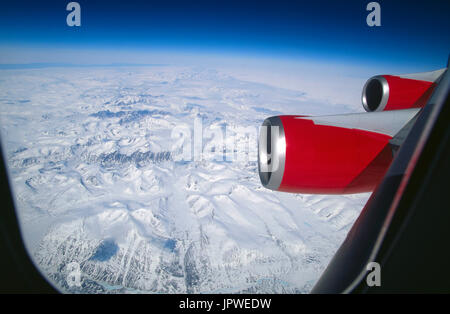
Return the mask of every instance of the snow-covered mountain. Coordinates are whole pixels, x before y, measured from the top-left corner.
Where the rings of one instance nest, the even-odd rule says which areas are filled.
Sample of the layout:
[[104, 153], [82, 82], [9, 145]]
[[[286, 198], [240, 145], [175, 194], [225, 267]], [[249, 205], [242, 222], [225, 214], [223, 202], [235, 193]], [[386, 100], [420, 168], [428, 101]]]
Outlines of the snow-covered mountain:
[[[112, 293], [119, 292], [180, 293], [303, 293], [309, 291], [337, 249], [368, 198], [368, 194], [336, 196], [286, 194], [262, 189], [257, 172], [257, 165], [252, 149], [256, 144], [256, 130], [267, 116], [279, 114], [328, 114], [343, 112], [344, 108], [314, 100], [313, 96], [300, 91], [280, 88], [273, 85], [240, 80], [229, 74], [201, 67], [164, 66], [134, 67], [53, 68], [0, 70], [0, 98], [1, 134], [24, 236], [36, 263], [57, 287], [67, 292]], [[181, 128], [202, 134], [201, 156], [190, 160], [179, 160], [174, 131]], [[81, 286], [69, 286], [67, 279], [71, 262], [80, 266]], [[221, 130], [224, 135], [222, 148], [209, 130]], [[235, 156], [225, 160], [223, 153]], [[241, 152], [245, 158], [235, 158]]]

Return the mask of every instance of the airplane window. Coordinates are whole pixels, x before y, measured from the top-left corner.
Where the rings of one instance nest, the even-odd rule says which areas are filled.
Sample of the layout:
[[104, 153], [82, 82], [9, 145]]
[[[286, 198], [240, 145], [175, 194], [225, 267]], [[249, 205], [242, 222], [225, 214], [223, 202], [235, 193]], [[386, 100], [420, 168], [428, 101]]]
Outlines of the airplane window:
[[[323, 18], [324, 7], [316, 4], [285, 4], [277, 14], [264, 4], [219, 4], [205, 7], [184, 2], [168, 5], [113, 3], [107, 7], [96, 1], [57, 4], [43, 1], [31, 11], [11, 2], [0, 18], [0, 128], [1, 142], [26, 248], [41, 271], [62, 293], [309, 293], [346, 236], [393, 157], [389, 141], [417, 112], [393, 116], [387, 111], [373, 113], [379, 120], [368, 120], [360, 99], [365, 81], [381, 73], [413, 73], [442, 68], [442, 50], [432, 49], [406, 57], [400, 42], [386, 35], [390, 26], [366, 25], [367, 8], [351, 5], [337, 18], [332, 5]], [[385, 102], [382, 108], [392, 108], [382, 88], [370, 97], [370, 109], [381, 108], [372, 102]], [[397, 47], [381, 54], [365, 41], [369, 28], [375, 42]], [[419, 87], [426, 89], [437, 79], [439, 72]], [[421, 37], [418, 47], [432, 46]], [[410, 108], [411, 100], [407, 99], [399, 105]], [[328, 27], [316, 28], [330, 18]], [[383, 84], [391, 84], [387, 76]]]

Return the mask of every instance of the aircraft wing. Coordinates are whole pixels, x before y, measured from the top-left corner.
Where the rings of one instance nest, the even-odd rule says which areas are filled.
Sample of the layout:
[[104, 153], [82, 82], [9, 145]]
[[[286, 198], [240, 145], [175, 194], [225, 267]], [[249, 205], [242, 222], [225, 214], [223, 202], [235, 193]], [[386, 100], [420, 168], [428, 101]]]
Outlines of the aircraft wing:
[[[450, 213], [448, 206], [448, 180], [450, 173], [450, 72], [445, 71], [427, 103], [418, 115], [393, 137], [392, 141], [398, 140], [400, 144], [394, 160], [373, 193], [339, 249], [315, 286], [311, 293], [415, 293], [419, 292], [449, 293], [449, 274], [450, 252], [445, 248], [450, 236]], [[367, 277], [373, 270], [373, 265], [377, 265], [380, 277], [379, 281], [375, 286]]]
[[[450, 173], [450, 72], [443, 70], [403, 76], [378, 76], [370, 79], [363, 90], [362, 101], [367, 113], [316, 117], [290, 116], [271, 117], [264, 122], [259, 141], [259, 157], [260, 175], [263, 186], [274, 190], [298, 193], [347, 193], [365, 191], [374, 191], [342, 244], [313, 289], [311, 293], [369, 293], [428, 292], [449, 293], [450, 253], [445, 244], [450, 238], [450, 212], [448, 208], [448, 180]], [[378, 270], [378, 281], [371, 281], [369, 276]]]
[[264, 121], [260, 131], [258, 153], [259, 175], [263, 186], [272, 190], [295, 193], [322, 194], [347, 194], [373, 191], [383, 177], [418, 118], [422, 113], [431, 96], [440, 84], [446, 72], [445, 68], [436, 71], [395, 76], [391, 75], [378, 75], [369, 79], [363, 88], [362, 103], [367, 112], [325, 116], [282, 115], [268, 118]]

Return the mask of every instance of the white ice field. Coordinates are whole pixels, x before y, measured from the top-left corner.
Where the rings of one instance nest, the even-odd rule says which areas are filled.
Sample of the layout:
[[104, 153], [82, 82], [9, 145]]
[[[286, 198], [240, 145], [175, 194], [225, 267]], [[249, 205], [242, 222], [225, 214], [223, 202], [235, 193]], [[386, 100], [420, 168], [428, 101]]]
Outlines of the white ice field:
[[[343, 240], [370, 195], [297, 195], [270, 191], [261, 186], [252, 149], [256, 144], [256, 133], [264, 118], [279, 114], [328, 114], [348, 112], [347, 108], [322, 100], [319, 94], [286, 88], [247, 79], [207, 67], [161, 66], [132, 67], [68, 67], [0, 70], [0, 96], [1, 138], [27, 246], [40, 269], [59, 288], [67, 292], [108, 293], [306, 293], [311, 289]], [[192, 158], [188, 160], [177, 159], [177, 130], [190, 130]], [[80, 286], [67, 282], [74, 265], [80, 265]]]

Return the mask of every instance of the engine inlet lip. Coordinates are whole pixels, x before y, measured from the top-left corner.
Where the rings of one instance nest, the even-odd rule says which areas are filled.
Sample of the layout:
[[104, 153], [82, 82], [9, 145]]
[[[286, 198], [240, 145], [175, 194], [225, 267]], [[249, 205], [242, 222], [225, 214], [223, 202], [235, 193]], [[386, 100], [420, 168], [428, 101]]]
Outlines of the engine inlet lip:
[[383, 111], [386, 107], [389, 97], [389, 85], [385, 77], [380, 75], [381, 76], [375, 76], [369, 79], [365, 84], [363, 88], [362, 95], [362, 102], [364, 109], [368, 112], [379, 111]]
[[272, 166], [269, 162], [268, 151], [269, 146], [268, 143], [268, 135], [272, 132], [264, 132], [261, 128], [258, 141], [258, 172], [262, 185], [267, 188], [272, 190], [276, 190], [280, 187], [284, 174], [286, 154], [286, 142], [284, 128], [280, 117], [275, 116], [265, 119], [261, 127], [267, 127], [267, 131], [271, 126], [277, 126], [279, 131], [273, 138], [269, 136], [272, 139], [270, 147], [271, 152], [271, 156], [270, 160], [277, 165], [275, 171], [262, 171], [266, 170]]

